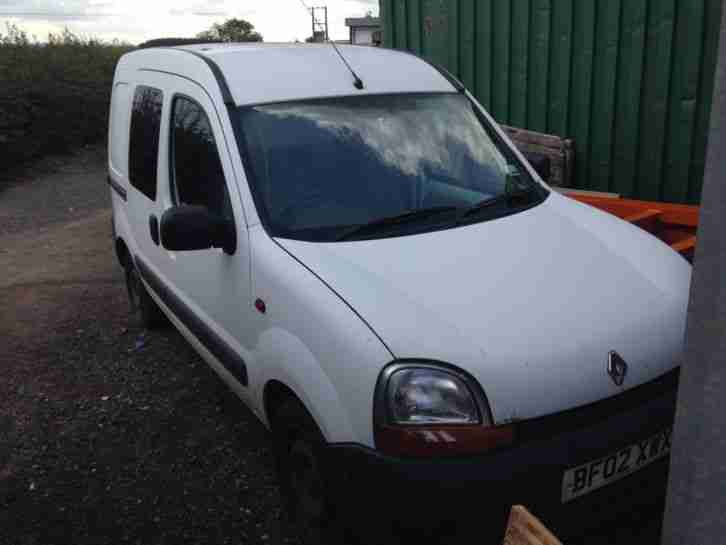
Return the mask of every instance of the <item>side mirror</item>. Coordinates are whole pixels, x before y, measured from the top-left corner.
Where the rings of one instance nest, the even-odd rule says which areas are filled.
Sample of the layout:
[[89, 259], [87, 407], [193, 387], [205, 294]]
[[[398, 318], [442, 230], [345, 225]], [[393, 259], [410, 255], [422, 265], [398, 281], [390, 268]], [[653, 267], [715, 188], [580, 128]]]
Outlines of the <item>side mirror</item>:
[[551, 176], [551, 161], [550, 157], [542, 153], [530, 152], [524, 152], [523, 154], [534, 169], [545, 182], [549, 183]]
[[233, 254], [236, 249], [236, 237], [234, 226], [231, 222], [211, 213], [204, 206], [181, 205], [169, 209], [162, 215], [160, 228], [162, 245], [167, 249], [173, 251], [190, 251], [214, 248], [223, 248], [226, 253]]

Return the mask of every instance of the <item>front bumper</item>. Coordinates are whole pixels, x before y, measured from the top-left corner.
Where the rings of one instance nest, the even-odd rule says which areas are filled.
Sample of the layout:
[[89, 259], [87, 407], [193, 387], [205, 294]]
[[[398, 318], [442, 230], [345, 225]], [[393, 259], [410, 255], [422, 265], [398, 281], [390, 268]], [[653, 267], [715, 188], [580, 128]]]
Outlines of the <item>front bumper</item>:
[[672, 426], [676, 405], [677, 372], [618, 397], [586, 408], [520, 424], [515, 446], [479, 456], [452, 459], [420, 460], [391, 458], [360, 445], [330, 445], [327, 454], [327, 466], [331, 477], [329, 487], [340, 515], [356, 528], [383, 532], [398, 537], [417, 531], [437, 539], [461, 537], [480, 543], [501, 543], [509, 508], [517, 503], [526, 506], [563, 540], [587, 534], [613, 522], [622, 525], [647, 515], [661, 516], [667, 481], [668, 459], [661, 460], [619, 481], [566, 504], [561, 501], [563, 472], [568, 469], [602, 457]]

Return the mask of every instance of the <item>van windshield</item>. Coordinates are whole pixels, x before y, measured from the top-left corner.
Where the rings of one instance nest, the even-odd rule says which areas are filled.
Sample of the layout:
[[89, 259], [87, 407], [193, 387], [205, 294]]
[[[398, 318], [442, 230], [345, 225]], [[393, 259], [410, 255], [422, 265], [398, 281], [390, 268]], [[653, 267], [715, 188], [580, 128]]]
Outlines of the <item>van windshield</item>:
[[[390, 237], [443, 229], [511, 214], [540, 203], [548, 192], [530, 177], [526, 170], [466, 97], [461, 94], [374, 95], [283, 103], [238, 108], [241, 127], [241, 146], [257, 207], [272, 236], [312, 241], [328, 241]], [[510, 193], [529, 197], [515, 200], [506, 198]]]

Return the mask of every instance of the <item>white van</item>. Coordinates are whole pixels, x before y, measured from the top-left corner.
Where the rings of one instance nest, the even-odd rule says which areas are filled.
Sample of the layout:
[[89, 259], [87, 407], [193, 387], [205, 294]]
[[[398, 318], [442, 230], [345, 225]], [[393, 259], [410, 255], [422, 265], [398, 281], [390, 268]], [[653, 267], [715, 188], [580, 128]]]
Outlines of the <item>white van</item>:
[[380, 525], [397, 534], [421, 527], [438, 538], [468, 526], [496, 542], [511, 504], [523, 503], [562, 535], [662, 502], [691, 272], [690, 264], [658, 240], [632, 225], [551, 191], [472, 95], [447, 73], [411, 54], [367, 46], [291, 45], [209, 45], [140, 50], [123, 56], [115, 74], [110, 120], [109, 163], [115, 246], [133, 298], [149, 328], [166, 316], [272, 432], [287, 509], [307, 542], [320, 541], [342, 521], [365, 514], [365, 531]]

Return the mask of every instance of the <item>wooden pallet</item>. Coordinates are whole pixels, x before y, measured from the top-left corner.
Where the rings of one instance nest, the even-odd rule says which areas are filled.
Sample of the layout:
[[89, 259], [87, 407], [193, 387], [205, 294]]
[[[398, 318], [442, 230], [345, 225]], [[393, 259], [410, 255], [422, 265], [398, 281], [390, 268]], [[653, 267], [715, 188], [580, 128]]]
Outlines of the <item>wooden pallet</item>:
[[617, 216], [647, 231], [661, 239], [689, 260], [693, 260], [696, 242], [699, 214], [698, 206], [635, 200], [621, 198], [617, 195], [573, 190], [561, 190], [562, 193], [574, 199]]
[[551, 175], [547, 183], [553, 186], [562, 187], [572, 187], [574, 167], [575, 151], [573, 140], [504, 125], [499, 125], [508, 135], [519, 150], [526, 154], [535, 153], [549, 158], [551, 167]]
[[503, 544], [504, 545], [563, 545], [546, 527], [523, 506], [514, 506], [511, 510]]
[[549, 158], [551, 166], [551, 177], [547, 182], [557, 190], [579, 201], [613, 214], [640, 227], [661, 239], [690, 261], [693, 261], [698, 223], [699, 207], [695, 206], [625, 199], [616, 194], [566, 189], [572, 187], [575, 153], [573, 140], [513, 127], [500, 125], [516, 145], [524, 154], [533, 153]]

